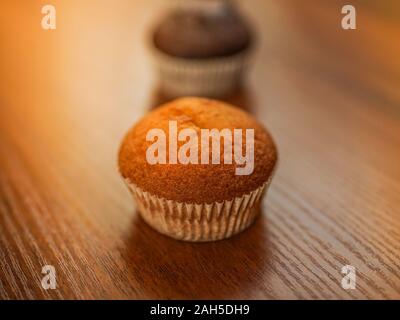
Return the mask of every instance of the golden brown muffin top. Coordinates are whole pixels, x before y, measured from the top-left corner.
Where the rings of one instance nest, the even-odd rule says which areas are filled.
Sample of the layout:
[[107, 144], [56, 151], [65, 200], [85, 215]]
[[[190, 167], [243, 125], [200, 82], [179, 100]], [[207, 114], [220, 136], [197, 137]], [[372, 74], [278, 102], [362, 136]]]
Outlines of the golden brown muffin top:
[[[127, 179], [143, 190], [159, 197], [180, 202], [195, 203], [209, 203], [232, 199], [238, 196], [242, 196], [256, 189], [266, 182], [271, 175], [277, 160], [277, 150], [271, 137], [264, 127], [260, 124], [249, 114], [235, 107], [219, 101], [199, 98], [181, 98], [166, 104], [149, 113], [130, 129], [123, 140], [119, 153], [119, 168], [123, 178]], [[167, 138], [167, 153], [168, 155], [169, 128], [170, 121], [176, 121], [178, 130], [186, 128], [193, 128], [200, 135], [200, 129], [232, 129], [254, 129], [254, 171], [249, 175], [237, 175], [235, 169], [243, 166], [236, 163], [233, 156], [233, 164], [223, 164], [224, 144], [221, 140], [221, 164], [194, 164], [169, 164], [167, 155], [167, 164], [149, 164], [146, 158], [146, 151], [155, 141], [146, 141], [146, 136], [149, 130], [156, 128], [163, 129]], [[243, 133], [243, 154], [245, 154], [245, 133]], [[201, 146], [199, 137], [199, 163], [200, 163]], [[186, 142], [178, 142], [178, 148], [182, 145]]]

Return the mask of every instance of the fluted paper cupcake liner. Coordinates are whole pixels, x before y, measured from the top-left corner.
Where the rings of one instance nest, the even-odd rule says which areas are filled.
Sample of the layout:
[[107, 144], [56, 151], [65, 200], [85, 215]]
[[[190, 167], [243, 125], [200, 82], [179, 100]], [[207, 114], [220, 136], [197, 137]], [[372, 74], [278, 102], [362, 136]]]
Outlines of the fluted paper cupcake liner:
[[124, 179], [135, 200], [141, 215], [148, 224], [161, 233], [180, 240], [200, 242], [218, 240], [230, 237], [242, 231], [252, 224], [260, 211], [260, 205], [262, 197], [269, 186], [271, 179], [255, 190], [240, 197], [220, 202], [199, 204], [179, 202], [158, 197], [143, 190], [127, 179]]
[[200, 59], [192, 59], [175, 57], [168, 55], [153, 47], [154, 61], [159, 75], [159, 79], [161, 90], [171, 97], [190, 96], [221, 97], [233, 91], [240, 83], [248, 63], [250, 52], [250, 48], [244, 51], [234, 55], [224, 57]]

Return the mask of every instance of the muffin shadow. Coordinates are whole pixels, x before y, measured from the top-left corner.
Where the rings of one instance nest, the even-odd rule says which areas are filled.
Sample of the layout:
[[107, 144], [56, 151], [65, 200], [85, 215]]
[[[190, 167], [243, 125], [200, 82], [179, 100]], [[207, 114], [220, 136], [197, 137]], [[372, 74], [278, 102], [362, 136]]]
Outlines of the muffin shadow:
[[143, 298], [156, 299], [244, 299], [250, 296], [254, 296], [253, 291], [264, 284], [260, 281], [267, 270], [269, 241], [266, 219], [262, 214], [257, 218], [253, 225], [239, 234], [229, 239], [214, 242], [198, 243], [185, 242], [172, 239], [157, 232], [147, 225], [140, 216], [138, 212], [135, 213], [128, 236], [125, 240], [123, 253], [127, 264], [127, 272], [132, 272], [132, 276], [140, 283]]

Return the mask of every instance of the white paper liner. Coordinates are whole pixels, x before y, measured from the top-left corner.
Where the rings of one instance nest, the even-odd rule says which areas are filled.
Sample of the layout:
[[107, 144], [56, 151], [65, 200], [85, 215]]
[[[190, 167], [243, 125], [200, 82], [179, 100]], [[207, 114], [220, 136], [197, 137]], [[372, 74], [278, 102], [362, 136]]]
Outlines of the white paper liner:
[[198, 59], [189, 59], [170, 56], [162, 52], [153, 46], [152, 51], [156, 68], [158, 72], [160, 85], [161, 90], [171, 97], [190, 96], [221, 97], [233, 91], [240, 84], [249, 59], [250, 49], [245, 50], [237, 54], [225, 57]]
[[179, 202], [158, 197], [143, 190], [127, 179], [125, 181], [135, 200], [139, 211], [144, 220], [151, 226], [159, 232], [179, 240], [199, 242], [218, 240], [230, 237], [242, 231], [250, 226], [260, 212], [260, 205], [262, 197], [270, 185], [271, 178], [257, 189], [241, 197], [237, 197], [232, 200], [207, 204], [196, 204]]

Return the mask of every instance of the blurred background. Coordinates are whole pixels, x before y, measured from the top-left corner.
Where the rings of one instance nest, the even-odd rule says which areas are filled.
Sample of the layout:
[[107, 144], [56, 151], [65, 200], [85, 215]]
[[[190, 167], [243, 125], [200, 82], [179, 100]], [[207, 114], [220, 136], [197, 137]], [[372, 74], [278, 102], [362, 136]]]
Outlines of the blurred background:
[[[50, 1], [56, 8], [56, 30], [43, 30], [41, 26], [43, 1], [2, 0], [0, 6], [0, 189], [2, 203], [0, 210], [0, 298], [66, 297], [207, 298], [388, 298], [399, 297], [400, 185], [400, 1], [351, 1], [357, 12], [357, 30], [343, 30], [341, 9], [348, 1], [289, 0], [271, 1], [258, 0], [236, 1], [243, 15], [247, 17], [257, 32], [257, 44], [243, 85], [222, 98], [249, 111], [268, 127], [277, 143], [280, 154], [280, 165], [265, 207], [269, 224], [261, 219], [252, 235], [240, 235], [230, 243], [204, 245], [203, 249], [165, 239], [135, 220], [134, 206], [117, 172], [116, 159], [120, 141], [130, 126], [150, 109], [170, 99], [159, 88], [158, 79], [148, 47], [149, 30], [166, 9], [175, 3], [164, 0], [120, 0]], [[249, 260], [236, 291], [223, 262], [214, 264], [211, 273], [226, 281], [217, 282], [211, 291], [195, 291], [204, 282], [202, 269], [196, 269], [195, 263], [216, 259], [234, 245], [244, 261]], [[60, 289], [57, 293], [44, 291], [29, 284], [42, 264], [50, 260], [60, 265]], [[340, 279], [339, 265], [347, 262], [354, 264], [361, 270], [360, 281], [365, 290], [352, 293], [344, 292], [334, 280]], [[187, 257], [175, 256], [176, 260], [185, 262], [188, 271], [176, 274], [178, 266], [162, 258], [167, 252], [183, 250]], [[109, 270], [120, 270], [126, 278], [118, 280], [110, 278]], [[190, 287], [181, 286], [179, 278], [194, 281]], [[289, 243], [282, 230], [292, 235], [294, 241]], [[157, 278], [157, 285], [142, 279]], [[317, 288], [320, 281], [326, 281], [327, 287]], [[139, 267], [150, 260], [147, 271]], [[254, 246], [258, 254], [248, 257]]]
[[[151, 28], [164, 11], [180, 1], [119, 1], [113, 5], [111, 1], [53, 1], [57, 14], [57, 29], [53, 31], [42, 30], [40, 23], [43, 16], [40, 11], [45, 1], [3, 1], [1, 5], [1, 94], [3, 110], [9, 105], [17, 112], [17, 104], [26, 119], [34, 120], [39, 115], [40, 121], [48, 121], [54, 112], [73, 125], [87, 124], [88, 118], [99, 125], [105, 121], [106, 131], [116, 137], [152, 102], [157, 90], [157, 79], [146, 43]], [[357, 8], [357, 30], [342, 30], [341, 25], [343, 1], [306, 1], [300, 5], [294, 1], [238, 1], [243, 12], [255, 27], [259, 39], [245, 93], [250, 94], [260, 103], [253, 102], [264, 110], [272, 109], [281, 104], [290, 105], [291, 110], [303, 113], [298, 105], [307, 101], [296, 96], [300, 83], [304, 85], [316, 78], [342, 94], [367, 95], [373, 99], [375, 91], [380, 90], [391, 99], [398, 101], [399, 60], [399, 4], [395, 1], [355, 1], [351, 3]], [[121, 122], [116, 127], [114, 121]], [[314, 87], [314, 93], [319, 89]]]

